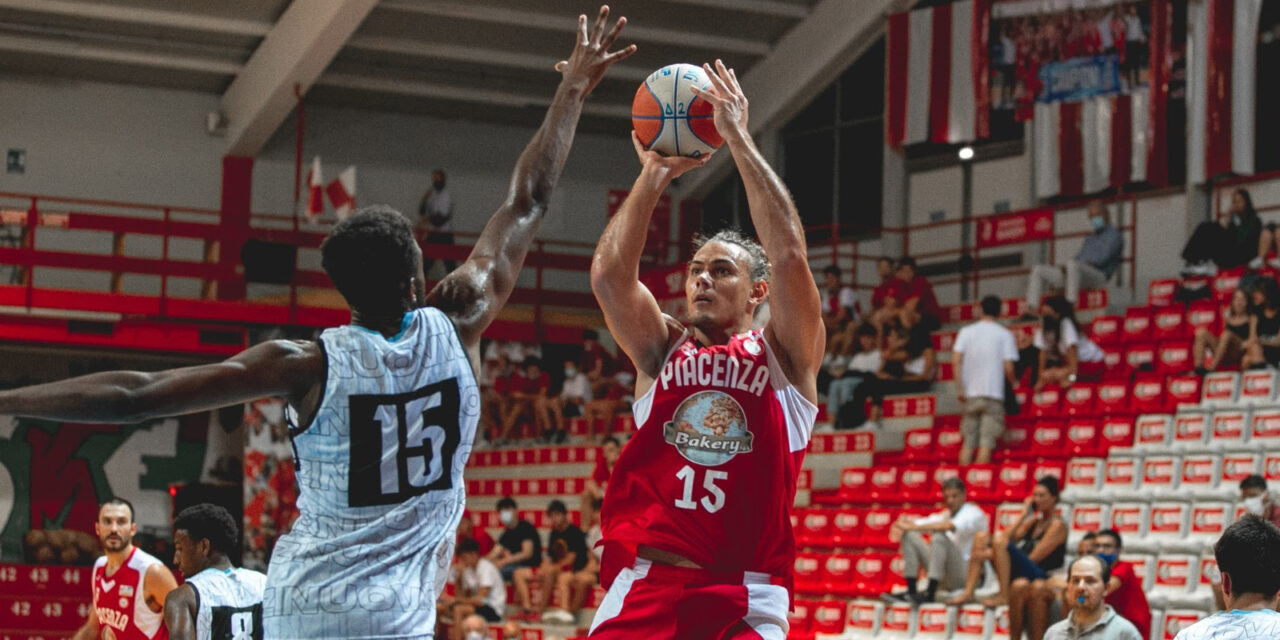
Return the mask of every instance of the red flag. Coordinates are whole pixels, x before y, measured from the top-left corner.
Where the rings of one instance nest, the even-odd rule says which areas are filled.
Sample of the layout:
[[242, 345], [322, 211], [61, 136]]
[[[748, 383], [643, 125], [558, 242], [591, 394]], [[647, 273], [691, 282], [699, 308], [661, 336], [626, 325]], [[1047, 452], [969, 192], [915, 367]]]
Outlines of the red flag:
[[355, 206], [356, 190], [356, 170], [354, 166], [349, 166], [334, 180], [327, 185], [326, 190], [331, 204], [340, 220], [349, 216]]

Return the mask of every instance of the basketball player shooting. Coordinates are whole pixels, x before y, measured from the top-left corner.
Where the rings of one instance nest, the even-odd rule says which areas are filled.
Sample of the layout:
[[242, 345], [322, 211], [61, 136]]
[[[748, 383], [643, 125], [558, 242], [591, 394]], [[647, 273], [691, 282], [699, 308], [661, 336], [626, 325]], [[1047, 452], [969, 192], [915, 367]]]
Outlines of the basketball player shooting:
[[562, 77], [544, 121], [518, 160], [505, 201], [489, 221], [466, 262], [425, 294], [422, 254], [405, 216], [385, 206], [367, 207], [336, 226], [321, 246], [323, 266], [351, 308], [352, 324], [324, 331], [318, 341], [273, 341], [257, 345], [221, 363], [156, 372], [107, 372], [0, 393], [0, 414], [89, 422], [132, 422], [208, 410], [269, 396], [286, 397], [298, 470], [300, 515], [291, 532], [279, 538], [270, 564], [264, 603], [264, 630], [268, 638], [430, 638], [434, 634], [436, 601], [452, 559], [455, 533], [465, 502], [463, 474], [481, 410], [477, 384], [480, 337], [508, 298], [565, 163], [584, 102], [611, 65], [635, 52], [634, 45], [609, 52], [626, 19], [608, 28], [609, 8], [603, 5], [592, 26], [580, 15], [575, 46], [569, 58], [555, 65]]
[[162, 623], [163, 608], [168, 595], [178, 586], [175, 577], [161, 561], [136, 547], [132, 541], [137, 529], [132, 503], [115, 497], [100, 505], [95, 529], [105, 553], [94, 565], [92, 580], [92, 607], [85, 623], [73, 636], [74, 640], [93, 640], [99, 638], [112, 638], [120, 640], [164, 640], [168, 635]]
[[[609, 591], [592, 624], [591, 638], [785, 638], [795, 546], [789, 517], [797, 480], [816, 414], [816, 380], [825, 341], [818, 290], [809, 268], [802, 225], [789, 192], [761, 155], [748, 132], [748, 103], [733, 72], [717, 61], [709, 87], [695, 93], [714, 106], [714, 124], [727, 144], [743, 182], [760, 245], [732, 230], [698, 240], [685, 279], [688, 326], [664, 314], [637, 274], [651, 214], [661, 194], [675, 177], [705, 164], [707, 158], [664, 157], [644, 149], [633, 133], [642, 169], [628, 197], [603, 233], [592, 262], [591, 283], [612, 334], [637, 368], [634, 413], [639, 430], [618, 459], [603, 506], [603, 580]], [[752, 328], [756, 310], [769, 299], [775, 310], [763, 330]]]

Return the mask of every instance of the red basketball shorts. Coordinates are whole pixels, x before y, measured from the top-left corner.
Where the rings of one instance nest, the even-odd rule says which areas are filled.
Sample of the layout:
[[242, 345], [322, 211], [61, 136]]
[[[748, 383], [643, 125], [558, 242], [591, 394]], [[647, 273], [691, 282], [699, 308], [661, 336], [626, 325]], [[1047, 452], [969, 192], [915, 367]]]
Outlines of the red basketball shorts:
[[678, 639], [744, 639], [784, 640], [789, 628], [787, 619], [790, 603], [786, 588], [771, 583], [769, 575], [753, 573], [741, 574], [739, 580], [727, 580], [723, 575], [654, 563], [638, 558], [633, 567], [623, 569], [614, 580], [595, 616], [589, 638], [602, 640], [643, 638], [647, 640]]

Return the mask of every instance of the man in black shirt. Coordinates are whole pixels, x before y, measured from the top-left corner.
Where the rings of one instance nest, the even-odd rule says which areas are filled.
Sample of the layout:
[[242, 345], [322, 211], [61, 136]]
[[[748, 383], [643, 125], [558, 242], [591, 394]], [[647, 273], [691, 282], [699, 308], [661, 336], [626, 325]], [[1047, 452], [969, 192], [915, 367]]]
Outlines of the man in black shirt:
[[[540, 587], [541, 603], [535, 608], [530, 597], [529, 583], [533, 580], [533, 572], [526, 568], [518, 569], [514, 575], [514, 582], [522, 612], [526, 614], [544, 612], [542, 617], [545, 621], [569, 624], [574, 623], [574, 616], [563, 609], [547, 610], [561, 573], [566, 572], [571, 575], [583, 569], [589, 560], [585, 533], [577, 526], [570, 522], [565, 504], [559, 500], [552, 500], [545, 511], [552, 528], [548, 540], [547, 553], [537, 570], [537, 579]], [[568, 607], [570, 603], [564, 602], [562, 606]]]
[[514, 574], [520, 569], [539, 566], [542, 561], [541, 539], [536, 528], [528, 522], [517, 517], [517, 505], [511, 497], [505, 496], [497, 504], [500, 519], [506, 528], [500, 536], [498, 543], [489, 554], [488, 558], [501, 571], [504, 581], [512, 582]]

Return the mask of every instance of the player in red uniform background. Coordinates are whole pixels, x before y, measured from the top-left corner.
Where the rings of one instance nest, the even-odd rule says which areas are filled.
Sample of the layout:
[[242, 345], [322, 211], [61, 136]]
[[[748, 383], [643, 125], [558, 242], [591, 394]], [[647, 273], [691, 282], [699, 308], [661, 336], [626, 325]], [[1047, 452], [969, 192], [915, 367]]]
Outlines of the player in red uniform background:
[[106, 553], [95, 562], [92, 578], [93, 605], [86, 623], [75, 633], [74, 640], [163, 640], [169, 637], [162, 623], [165, 598], [177, 585], [175, 577], [161, 561], [131, 544], [136, 531], [133, 507], [128, 501], [114, 497], [100, 506], [95, 530]]
[[[602, 235], [592, 263], [591, 282], [613, 336], [637, 368], [634, 410], [638, 431], [620, 455], [612, 474], [601, 514], [603, 531], [602, 582], [610, 589], [592, 624], [592, 638], [785, 638], [794, 548], [789, 516], [798, 474], [816, 414], [816, 380], [825, 342], [819, 293], [809, 267], [802, 225], [788, 191], [754, 145], [747, 128], [748, 104], [734, 73], [717, 60], [709, 88], [696, 93], [714, 106], [714, 123], [725, 140], [742, 179], [760, 245], [735, 232], [722, 232], [700, 242], [685, 277], [689, 327], [662, 313], [651, 292], [639, 282], [638, 266], [653, 207], [672, 179], [708, 160], [662, 156], [643, 149], [632, 135], [643, 168], [628, 197]], [[772, 315], [764, 329], [753, 329], [755, 312], [768, 298]]]

